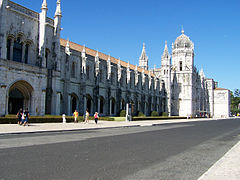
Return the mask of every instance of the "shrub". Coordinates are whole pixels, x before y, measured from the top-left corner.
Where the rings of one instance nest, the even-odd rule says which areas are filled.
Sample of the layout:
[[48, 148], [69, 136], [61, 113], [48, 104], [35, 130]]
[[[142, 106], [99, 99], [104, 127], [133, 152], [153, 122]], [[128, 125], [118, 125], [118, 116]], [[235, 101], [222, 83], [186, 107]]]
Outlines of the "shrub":
[[138, 117], [145, 117], [145, 115], [141, 112], [139, 112], [138, 115]]
[[159, 116], [159, 113], [155, 111], [152, 111], [151, 116]]
[[163, 112], [162, 115], [163, 116], [168, 116], [168, 113], [167, 112]]
[[126, 110], [121, 110], [120, 115], [120, 117], [125, 117], [126, 115]]

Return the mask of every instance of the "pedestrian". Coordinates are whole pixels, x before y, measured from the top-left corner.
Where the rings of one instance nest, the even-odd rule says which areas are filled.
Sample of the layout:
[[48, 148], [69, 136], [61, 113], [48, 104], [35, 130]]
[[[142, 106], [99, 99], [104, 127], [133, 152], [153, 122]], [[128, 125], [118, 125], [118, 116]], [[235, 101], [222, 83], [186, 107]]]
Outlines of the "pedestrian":
[[25, 110], [23, 110], [23, 112], [21, 114], [21, 120], [20, 125], [23, 125], [24, 124], [26, 115], [24, 114]]
[[28, 123], [30, 115], [27, 107], [26, 109], [23, 114], [24, 114], [25, 118], [23, 125], [23, 126], [28, 125]]
[[74, 122], [77, 123], [77, 119], [79, 114], [78, 113], [76, 109], [74, 113], [73, 112]]
[[18, 124], [21, 125], [21, 119], [23, 111], [22, 108], [20, 108], [16, 116], [18, 119]]
[[86, 109], [85, 118], [85, 123], [88, 123], [89, 121], [89, 114], [88, 109]]
[[95, 112], [94, 117], [96, 125], [98, 123], [98, 119], [99, 117], [98, 112]]

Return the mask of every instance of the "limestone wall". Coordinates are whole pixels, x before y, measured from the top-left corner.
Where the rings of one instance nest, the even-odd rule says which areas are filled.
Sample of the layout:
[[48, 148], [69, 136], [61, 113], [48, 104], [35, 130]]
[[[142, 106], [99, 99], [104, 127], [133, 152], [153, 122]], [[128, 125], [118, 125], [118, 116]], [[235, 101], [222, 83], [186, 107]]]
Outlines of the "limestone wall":
[[229, 117], [230, 113], [230, 91], [226, 89], [220, 89], [218, 88], [214, 90], [214, 117]]

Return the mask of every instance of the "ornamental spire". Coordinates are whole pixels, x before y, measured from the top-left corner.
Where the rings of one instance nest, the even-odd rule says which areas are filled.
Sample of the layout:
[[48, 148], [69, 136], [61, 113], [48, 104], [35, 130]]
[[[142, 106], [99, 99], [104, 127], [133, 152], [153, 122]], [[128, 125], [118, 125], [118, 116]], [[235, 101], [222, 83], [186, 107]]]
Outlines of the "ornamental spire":
[[138, 66], [136, 64], [135, 68], [135, 72], [138, 72]]
[[108, 79], [110, 79], [111, 75], [111, 58], [109, 53], [107, 63]]
[[99, 57], [99, 53], [97, 49], [96, 56], [94, 57]]
[[181, 33], [184, 34], [184, 29], [182, 24], [182, 28]]
[[143, 46], [141, 55], [139, 59], [139, 66], [142, 68], [146, 69], [147, 71], [148, 67], [148, 58], [146, 54], [145, 45], [145, 43], [143, 43]]
[[85, 44], [83, 47], [82, 53], [86, 53]]
[[164, 57], [168, 57], [169, 55], [167, 44], [167, 41], [165, 41], [165, 46], [163, 55]]
[[55, 16], [62, 16], [61, 7], [61, 0], [57, 0], [57, 5], [56, 9]]
[[68, 38], [67, 43], [65, 48], [65, 52], [69, 57], [71, 54], [70, 47], [69, 40]]
[[47, 9], [47, 1], [45, 0], [43, 0], [42, 7], [41, 9]]

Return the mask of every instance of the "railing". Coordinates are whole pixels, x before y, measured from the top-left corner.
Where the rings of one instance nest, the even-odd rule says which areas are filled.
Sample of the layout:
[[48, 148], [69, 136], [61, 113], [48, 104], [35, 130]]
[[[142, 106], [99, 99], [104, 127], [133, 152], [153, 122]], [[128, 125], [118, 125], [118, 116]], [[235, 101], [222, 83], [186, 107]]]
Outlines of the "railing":
[[[36, 12], [26, 8], [22, 6], [11, 1], [9, 1], [8, 6], [9, 6], [11, 10], [18, 12], [19, 12], [26, 15], [38, 20], [39, 18], [39, 13]], [[47, 16], [46, 20], [49, 25], [54, 26], [54, 20], [48, 17]]]
[[39, 18], [39, 14], [38, 13], [24, 7], [11, 1], [9, 1], [8, 5], [9, 5], [11, 9], [27, 15], [33, 18], [39, 19], [37, 18]]

